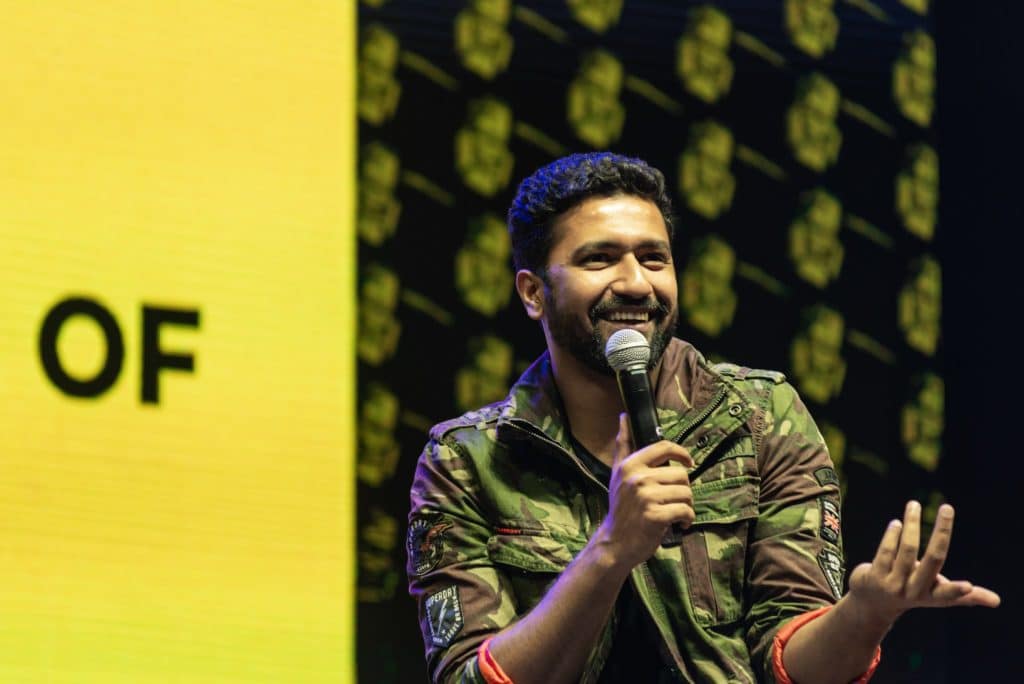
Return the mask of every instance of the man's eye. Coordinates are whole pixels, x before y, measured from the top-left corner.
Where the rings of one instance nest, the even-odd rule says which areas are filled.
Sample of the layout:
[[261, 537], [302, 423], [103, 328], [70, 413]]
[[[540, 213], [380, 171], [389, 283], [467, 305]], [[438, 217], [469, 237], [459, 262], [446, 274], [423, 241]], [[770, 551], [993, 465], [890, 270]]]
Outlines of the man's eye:
[[611, 256], [605, 253], [591, 253], [582, 258], [582, 263], [585, 265], [603, 265], [611, 262]]
[[642, 261], [647, 264], [658, 265], [665, 265], [671, 262], [671, 257], [669, 254], [661, 253], [652, 253], [643, 256]]

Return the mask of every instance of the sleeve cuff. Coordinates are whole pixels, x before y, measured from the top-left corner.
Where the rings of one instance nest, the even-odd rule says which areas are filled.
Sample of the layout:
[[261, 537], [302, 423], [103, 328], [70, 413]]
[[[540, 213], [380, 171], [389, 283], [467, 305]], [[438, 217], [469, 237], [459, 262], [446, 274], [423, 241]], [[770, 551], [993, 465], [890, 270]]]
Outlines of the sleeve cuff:
[[[775, 677], [778, 684], [795, 684], [789, 676], [784, 667], [783, 660], [783, 651], [786, 644], [795, 632], [808, 623], [830, 610], [833, 606], [825, 606], [797, 616], [789, 621], [778, 631], [773, 640], [772, 664]], [[880, 646], [877, 648], [867, 671], [854, 680], [851, 684], [866, 684], [872, 677], [880, 661], [881, 651]]]

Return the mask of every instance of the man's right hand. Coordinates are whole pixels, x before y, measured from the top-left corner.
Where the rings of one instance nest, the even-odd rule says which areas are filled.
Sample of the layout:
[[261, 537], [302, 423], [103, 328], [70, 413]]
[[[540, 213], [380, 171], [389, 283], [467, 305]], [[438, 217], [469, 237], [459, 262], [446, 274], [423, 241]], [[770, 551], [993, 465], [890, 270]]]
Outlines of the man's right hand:
[[[684, 529], [694, 522], [693, 499], [687, 469], [693, 466], [693, 459], [681, 445], [668, 441], [660, 441], [633, 452], [627, 417], [624, 412], [620, 417], [609, 489], [609, 513], [599, 529], [600, 542], [615, 564], [629, 569], [651, 557], [660, 544], [671, 523], [679, 523]], [[685, 467], [662, 467], [670, 460], [680, 461]]]

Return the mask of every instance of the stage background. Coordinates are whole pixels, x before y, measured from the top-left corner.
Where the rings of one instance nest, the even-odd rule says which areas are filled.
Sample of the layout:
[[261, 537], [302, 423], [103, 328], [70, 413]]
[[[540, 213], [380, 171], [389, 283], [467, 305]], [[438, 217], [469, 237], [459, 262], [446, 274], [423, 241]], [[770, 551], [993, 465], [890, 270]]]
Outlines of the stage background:
[[282, 3], [260, 0], [224, 2], [5, 3], [0, 30], [0, 556], [0, 682], [346, 682], [354, 679], [354, 431], [354, 4], [343, 2]]
[[[0, 679], [6, 682], [353, 681], [357, 595], [359, 681], [423, 682], [422, 646], [402, 567], [408, 483], [429, 424], [500, 394], [543, 344], [514, 301], [501, 223], [517, 179], [564, 151], [609, 147], [649, 158], [668, 173], [682, 220], [677, 257], [681, 275], [694, 284], [680, 332], [714, 358], [785, 370], [825, 426], [846, 487], [845, 530], [850, 565], [867, 558], [882, 526], [907, 496], [954, 502], [961, 512], [948, 575], [978, 580], [1004, 594], [1000, 611], [914, 612], [889, 636], [879, 682], [1024, 680], [1016, 650], [1020, 470], [1013, 435], [1016, 335], [1021, 96], [1009, 66], [1020, 60], [1018, 4], [869, 1], [748, 3], [363, 1], [356, 59], [356, 3], [127, 3], [3, 3], [0, 49]], [[355, 335], [355, 123], [359, 113], [359, 345]], [[358, 481], [353, 384], [359, 354]]]
[[[404, 545], [409, 483], [429, 425], [504, 396], [509, 384], [543, 348], [543, 339], [514, 296], [503, 217], [520, 178], [566, 152], [608, 148], [645, 158], [666, 172], [680, 218], [675, 251], [681, 286], [679, 333], [713, 359], [784, 371], [798, 388], [823, 430], [844, 486], [843, 524], [849, 569], [870, 557], [885, 525], [911, 496], [924, 502], [926, 524], [942, 501], [957, 503], [968, 531], [990, 526], [994, 478], [965, 479], [965, 472], [976, 467], [977, 434], [965, 436], [963, 411], [952, 449], [947, 434], [949, 381], [962, 393], [952, 400], [968, 411], [981, 376], [963, 328], [952, 335], [959, 345], [951, 357], [943, 303], [958, 296], [961, 316], [982, 293], [965, 289], [972, 265], [959, 260], [950, 279], [945, 268], [970, 243], [990, 237], [967, 187], [978, 187], [978, 167], [961, 148], [950, 222], [941, 217], [949, 184], [943, 144], [986, 134], [981, 120], [940, 140], [944, 104], [964, 114], [979, 92], [938, 99], [944, 71], [935, 36], [957, 34], [960, 12], [946, 7], [943, 26], [928, 0], [757, 3], [572, 0], [557, 2], [363, 0], [359, 13], [359, 508], [358, 659], [361, 679], [384, 682], [421, 681], [425, 676], [414, 606], [405, 589]], [[962, 651], [965, 619], [1000, 620], [963, 611], [914, 612], [887, 639], [878, 681], [940, 682], [1005, 671], [1004, 647], [973, 636], [973, 651]], [[1009, 578], [984, 558], [968, 533], [954, 541], [954, 570], [1005, 591]], [[995, 26], [1002, 10], [990, 10], [974, 39], [960, 38], [956, 79], [964, 79], [976, 55], [965, 45], [1012, 30]], [[998, 291], [987, 305], [1000, 310]]]

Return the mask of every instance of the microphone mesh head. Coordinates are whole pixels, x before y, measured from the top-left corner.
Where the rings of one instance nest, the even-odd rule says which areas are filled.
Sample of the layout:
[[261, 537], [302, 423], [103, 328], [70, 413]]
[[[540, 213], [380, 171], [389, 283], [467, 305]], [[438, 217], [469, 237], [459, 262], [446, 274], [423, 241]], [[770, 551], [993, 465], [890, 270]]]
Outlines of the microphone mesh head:
[[645, 368], [650, 358], [650, 346], [644, 335], [636, 330], [627, 328], [615, 332], [608, 340], [605, 350], [605, 356], [611, 368], [616, 371], [639, 367]]

